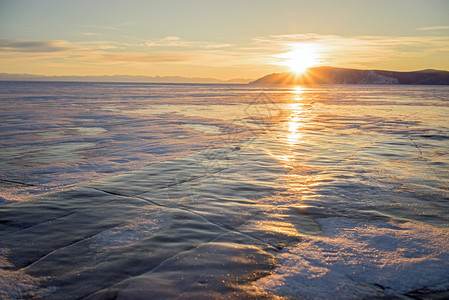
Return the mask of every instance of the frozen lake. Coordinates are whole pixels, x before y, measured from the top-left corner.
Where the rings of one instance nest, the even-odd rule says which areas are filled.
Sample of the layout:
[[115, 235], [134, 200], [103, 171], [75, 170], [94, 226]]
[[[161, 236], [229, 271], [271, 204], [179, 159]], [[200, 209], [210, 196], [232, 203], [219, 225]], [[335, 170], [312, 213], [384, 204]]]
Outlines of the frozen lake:
[[249, 297], [282, 296], [312, 299], [355, 299], [375, 297], [419, 298], [423, 295], [446, 297], [449, 287], [449, 86], [329, 85], [283, 88], [240, 85], [214, 85], [0, 82], [0, 298], [11, 299], [30, 297], [51, 299], [168, 298]]

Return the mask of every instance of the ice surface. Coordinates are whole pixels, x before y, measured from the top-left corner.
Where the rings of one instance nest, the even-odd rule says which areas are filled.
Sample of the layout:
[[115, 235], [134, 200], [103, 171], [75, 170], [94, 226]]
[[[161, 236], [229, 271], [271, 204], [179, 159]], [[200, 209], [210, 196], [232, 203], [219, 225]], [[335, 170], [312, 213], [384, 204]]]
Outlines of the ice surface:
[[[220, 118], [220, 112], [239, 120], [246, 116], [236, 114], [243, 104], [217, 104], [210, 107], [197, 104], [206, 100], [190, 99], [191, 105], [161, 105], [161, 101], [168, 102], [172, 99], [182, 99], [189, 90], [184, 87], [170, 86], [148, 86], [140, 87], [131, 85], [71, 84], [2, 83], [4, 88], [0, 92], [2, 107], [0, 127], [0, 161], [1, 175], [0, 196], [8, 202], [28, 200], [34, 196], [72, 187], [78, 184], [108, 177], [142, 167], [148, 164], [189, 154], [209, 147], [227, 144], [231, 139], [235, 141], [248, 137], [248, 130], [242, 125], [231, 123], [225, 118]], [[11, 185], [11, 180], [17, 184]]]
[[[94, 293], [103, 296], [113, 292], [126, 296], [130, 291], [121, 286], [130, 282], [139, 286], [142, 276], [147, 296], [167, 297], [173, 294], [193, 295], [210, 290], [225, 294], [245, 293], [229, 285], [237, 281], [243, 283], [261, 276], [274, 266], [273, 256], [267, 250], [275, 247], [258, 236], [238, 227], [267, 209], [256, 205], [255, 199], [269, 195], [279, 189], [271, 177], [260, 176], [263, 169], [270, 168], [270, 174], [284, 174], [284, 169], [276, 164], [275, 160], [247, 144], [246, 149], [235, 150], [231, 147], [211, 149], [186, 157], [154, 164], [127, 174], [107, 179], [84, 187], [39, 197], [32, 201], [4, 206], [2, 210], [1, 245], [7, 250], [12, 271], [26, 270], [26, 274], [40, 278], [51, 278], [39, 283], [40, 293], [57, 286], [46, 298], [58, 299], [62, 297], [74, 298]], [[248, 170], [245, 179], [238, 171], [241, 167]], [[21, 295], [31, 296], [36, 291], [24, 290]], [[161, 290], [160, 285], [171, 285], [169, 290]], [[172, 270], [189, 270], [187, 274]], [[28, 245], [28, 240], [33, 240], [33, 246]]]
[[448, 87], [404, 86], [310, 86], [293, 89], [271, 87], [263, 89], [242, 85], [182, 85], [47, 83], [0, 83], [2, 107], [0, 114], [0, 239], [3, 298], [41, 297], [50, 299], [73, 298], [143, 298], [260, 297], [281, 295], [314, 299], [372, 297], [424, 297], [439, 290], [448, 291], [449, 165], [449, 91]]

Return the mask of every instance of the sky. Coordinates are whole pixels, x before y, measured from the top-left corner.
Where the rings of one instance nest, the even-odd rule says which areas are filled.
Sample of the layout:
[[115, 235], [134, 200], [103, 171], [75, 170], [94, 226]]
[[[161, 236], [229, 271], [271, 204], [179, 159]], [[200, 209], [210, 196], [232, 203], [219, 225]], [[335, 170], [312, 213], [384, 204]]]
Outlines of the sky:
[[312, 45], [317, 57], [313, 64], [339, 67], [404, 71], [427, 69], [449, 70], [449, 1], [445, 0], [375, 0], [304, 1], [282, 0], [271, 1], [263, 0], [218, 1], [212, 0], [167, 0], [163, 1], [143, 0], [81, 0], [73, 1], [51, 0], [0, 0], [0, 73], [22, 73], [46, 75], [129, 75], [207, 77], [222, 79], [243, 78], [257, 78], [270, 73], [289, 71], [286, 61], [287, 54], [304, 45]]

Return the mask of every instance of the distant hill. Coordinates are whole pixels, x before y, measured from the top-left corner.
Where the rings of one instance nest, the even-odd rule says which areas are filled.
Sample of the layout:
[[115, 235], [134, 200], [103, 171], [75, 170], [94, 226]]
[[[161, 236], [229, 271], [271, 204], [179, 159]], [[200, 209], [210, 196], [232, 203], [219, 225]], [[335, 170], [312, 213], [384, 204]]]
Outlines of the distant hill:
[[309, 84], [411, 84], [434, 85], [449, 85], [449, 71], [434, 70], [430, 69], [426, 70], [410, 72], [401, 72], [378, 70], [364, 70], [340, 68], [328, 67], [317, 67], [308, 69], [305, 73], [298, 75], [292, 72], [276, 73], [265, 76], [250, 83], [251, 84], [277, 84], [286, 85]]
[[0, 81], [59, 81], [82, 82], [132, 82], [155, 83], [219, 83], [224, 84], [241, 83], [245, 84], [251, 81], [251, 79], [240, 78], [228, 80], [223, 80], [212, 78], [190, 78], [178, 76], [141, 76], [123, 75], [101, 76], [50, 76], [27, 74], [14, 74], [0, 73]]

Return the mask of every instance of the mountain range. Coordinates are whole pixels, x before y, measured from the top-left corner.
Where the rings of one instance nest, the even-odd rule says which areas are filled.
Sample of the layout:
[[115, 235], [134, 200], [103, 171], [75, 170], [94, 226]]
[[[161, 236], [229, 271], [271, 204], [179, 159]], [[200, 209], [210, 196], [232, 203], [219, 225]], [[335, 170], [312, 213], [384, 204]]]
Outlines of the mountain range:
[[224, 84], [247, 83], [251, 80], [240, 78], [228, 80], [223, 80], [212, 78], [195, 78], [176, 76], [134, 76], [130, 75], [92, 76], [51, 76], [27, 74], [16, 74], [0, 73], [0, 81], [47, 81], [92, 82], [114, 82], [159, 83], [211, 83], [209, 84], [218, 83]]
[[276, 73], [270, 74], [253, 81], [243, 78], [239, 78], [228, 80], [223, 80], [212, 78], [189, 77], [173, 76], [134, 76], [130, 75], [92, 76], [50, 76], [26, 74], [14, 74], [0, 73], [0, 81], [61, 81], [84, 82], [122, 82], [165, 83], [189, 83], [224, 84], [242, 84], [263, 85], [267, 84], [280, 85], [323, 84], [407, 84], [430, 85], [449, 85], [449, 71], [428, 69], [419, 71], [406, 72], [402, 72], [379, 70], [365, 70], [331, 67], [317, 67], [311, 68], [301, 74], [290, 72]]
[[449, 85], [449, 72], [447, 71], [429, 69], [425, 70], [409, 72], [400, 72], [380, 70], [365, 70], [341, 68], [329, 67], [317, 67], [309, 69], [302, 74], [297, 74], [292, 72], [276, 73], [270, 74], [249, 83], [252, 84], [267, 84], [288, 85], [311, 84], [408, 84], [431, 85]]

